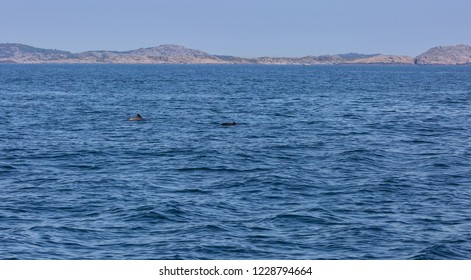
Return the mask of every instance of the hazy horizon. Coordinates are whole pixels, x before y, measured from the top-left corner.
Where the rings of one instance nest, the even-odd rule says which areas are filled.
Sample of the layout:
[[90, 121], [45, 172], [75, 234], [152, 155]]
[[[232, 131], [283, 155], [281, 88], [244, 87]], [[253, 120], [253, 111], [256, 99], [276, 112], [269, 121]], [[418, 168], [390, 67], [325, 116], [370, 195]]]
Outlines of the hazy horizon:
[[69, 1], [51, 0], [38, 1], [30, 0], [8, 1], [4, 3], [0, 1], [3, 11], [0, 21], [1, 26], [7, 26], [0, 35], [0, 42], [19, 43], [41, 48], [78, 52], [97, 50], [123, 51], [169, 44], [179, 45], [217, 55], [230, 55], [250, 58], [262, 56], [285, 57], [298, 57], [312, 55], [355, 53], [371, 54], [375, 53], [416, 56], [435, 46], [466, 44], [471, 44], [471, 18], [467, 15], [471, 7], [471, 2], [463, 0], [439, 1], [418, 0], [413, 2], [404, 0], [388, 1], [361, 0], [357, 1], [338, 0], [328, 1], [310, 1], [304, 0], [290, 1], [264, 0], [252, 1], [204, 0], [200, 1], [180, 0], [127, 0], [123, 1], [99, 0], [73, 0]]
[[[225, 54], [211, 53], [204, 51], [206, 50], [191, 48], [191, 47], [168, 43], [169, 44], [163, 44], [155, 46], [144, 46], [134, 49], [125, 50], [103, 49], [96, 49], [86, 50], [78, 52], [74, 52], [69, 50], [54, 48], [44, 48], [32, 45], [25, 44], [20, 42], [0, 42], [0, 44], [18, 44], [41, 49], [64, 51], [73, 53], [90, 52], [102, 52], [106, 51], [111, 52], [124, 52], [133, 51], [139, 49], [143, 49], [150, 48], [159, 47], [163, 45], [173, 45], [183, 47], [187, 49], [191, 49], [193, 50], [206, 52], [210, 55], [221, 56], [230, 56], [239, 57], [245, 59], [253, 59], [263, 57], [269, 57], [280, 58], [284, 57], [289, 58], [299, 58], [307, 56], [311, 56], [334, 55], [346, 55], [350, 54], [367, 55], [396, 55], [400, 56], [402, 54], [398, 54], [388, 53], [388, 54], [376, 52], [377, 53], [363, 53], [355, 52], [333, 53], [327, 53], [323, 54], [315, 55], [308, 54], [303, 56], [268, 56], [264, 55], [248, 57], [249, 56], [238, 56], [230, 54]], [[440, 47], [438, 46], [434, 46], [427, 49], [422, 52], [423, 53], [434, 47]], [[410, 57], [415, 57], [418, 55], [410, 55]]]

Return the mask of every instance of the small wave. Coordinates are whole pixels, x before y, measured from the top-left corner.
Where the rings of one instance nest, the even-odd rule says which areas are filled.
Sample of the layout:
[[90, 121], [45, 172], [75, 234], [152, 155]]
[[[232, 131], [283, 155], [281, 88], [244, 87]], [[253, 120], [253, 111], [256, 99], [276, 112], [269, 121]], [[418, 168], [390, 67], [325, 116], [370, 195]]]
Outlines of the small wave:
[[133, 221], [137, 222], [138, 221], [142, 221], [148, 223], [150, 223], [158, 221], [169, 221], [171, 220], [168, 216], [156, 211], [146, 211], [144, 212], [135, 212], [131, 214], [126, 216], [124, 220], [129, 221]]
[[406, 144], [435, 144], [435, 142], [424, 140], [426, 139], [422, 138], [421, 139], [399, 140], [402, 142]]
[[8, 172], [16, 169], [15, 167], [11, 165], [1, 164], [0, 167], [0, 172]]
[[199, 189], [193, 188], [189, 188], [187, 189], [182, 189], [173, 191], [176, 193], [187, 194], [209, 194], [212, 192], [210, 191]]
[[471, 258], [471, 245], [463, 241], [458, 242], [449, 242], [442, 244], [438, 244], [432, 245], [422, 250], [418, 253], [409, 259], [422, 260], [466, 260]]
[[87, 170], [91, 171], [94, 170], [98, 170], [102, 169], [102, 167], [96, 164], [67, 164], [69, 165], [64, 165], [60, 167], [65, 169], [80, 170]]
[[322, 217], [318, 217], [310, 215], [305, 214], [289, 213], [283, 213], [270, 218], [268, 219], [272, 222], [277, 223], [288, 224], [292, 224], [315, 225], [321, 225], [330, 224], [331, 222], [330, 220]]
[[380, 157], [384, 157], [384, 156], [371, 150], [363, 148], [357, 148], [359, 149], [354, 149], [341, 152], [340, 155], [341, 156], [360, 155], [368, 155]]
[[241, 170], [232, 168], [222, 167], [217, 167], [213, 168], [209, 167], [188, 167], [184, 168], [180, 168], [176, 169], [176, 171], [183, 172], [196, 172], [200, 171], [209, 172], [243, 172], [246, 170]]

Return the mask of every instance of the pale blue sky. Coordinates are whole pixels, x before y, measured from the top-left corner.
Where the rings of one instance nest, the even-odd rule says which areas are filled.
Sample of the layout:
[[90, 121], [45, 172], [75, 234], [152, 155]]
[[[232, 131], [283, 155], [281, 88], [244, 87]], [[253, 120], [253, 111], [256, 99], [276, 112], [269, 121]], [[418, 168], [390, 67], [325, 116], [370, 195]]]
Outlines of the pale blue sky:
[[264, 56], [296, 56], [330, 54], [352, 52], [417, 55], [431, 47], [440, 45], [471, 44], [471, 0], [269, 0], [0, 0], [0, 42], [22, 43], [44, 48], [54, 48], [76, 52], [88, 50], [128, 50], [165, 44], [177, 44], [215, 54], [227, 54], [247, 57]]

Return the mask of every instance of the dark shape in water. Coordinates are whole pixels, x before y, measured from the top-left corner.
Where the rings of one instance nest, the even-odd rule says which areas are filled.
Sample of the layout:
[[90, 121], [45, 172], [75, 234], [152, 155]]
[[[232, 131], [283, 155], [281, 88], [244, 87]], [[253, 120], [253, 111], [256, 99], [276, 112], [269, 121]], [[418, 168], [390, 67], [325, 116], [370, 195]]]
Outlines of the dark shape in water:
[[134, 117], [128, 118], [128, 121], [144, 121], [144, 117], [143, 119], [142, 116], [139, 114], [138, 114]]
[[223, 123], [220, 125], [225, 126], [234, 126], [237, 124], [234, 122], [230, 123]]

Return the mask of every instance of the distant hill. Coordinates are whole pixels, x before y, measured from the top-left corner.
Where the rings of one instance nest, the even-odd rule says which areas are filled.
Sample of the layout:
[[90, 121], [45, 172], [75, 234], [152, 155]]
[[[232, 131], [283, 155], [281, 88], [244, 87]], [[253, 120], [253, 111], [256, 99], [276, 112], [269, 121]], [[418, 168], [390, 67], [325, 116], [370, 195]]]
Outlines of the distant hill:
[[173, 45], [163, 45], [151, 48], [145, 48], [129, 51], [122, 52], [116, 51], [90, 51], [78, 53], [38, 48], [20, 44], [0, 44], [0, 62], [21, 63], [89, 63], [134, 64], [160, 64], [164, 63], [185, 64], [218, 63], [225, 63], [224, 61], [216, 57], [201, 51], [186, 48], [181, 46]]
[[68, 58], [72, 53], [64, 51], [55, 50], [38, 48], [33, 47], [28, 45], [7, 43], [5, 44], [0, 44], [0, 61], [8, 60], [14, 62], [20, 63], [26, 60], [44, 61], [53, 60], [58, 60]]
[[77, 53], [52, 49], [43, 49], [21, 44], [3, 43], [0, 47], [0, 63], [17, 63], [24, 64], [47, 63], [68, 63], [75, 64], [80, 63], [127, 64], [245, 64], [298, 65], [346, 64], [453, 64], [471, 64], [471, 46], [462, 45], [447, 47], [435, 47], [415, 58], [406, 56], [375, 54], [363, 54], [353, 53], [330, 55], [295, 57], [269, 57], [245, 58], [227, 55], [212, 55], [205, 52], [176, 45], [164, 45], [127, 51], [89, 51]]
[[435, 47], [416, 57], [415, 63], [421, 65], [433, 64], [450, 65], [454, 65], [471, 64], [471, 46], [465, 45], [458, 45], [454, 46], [447, 46]]

